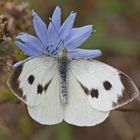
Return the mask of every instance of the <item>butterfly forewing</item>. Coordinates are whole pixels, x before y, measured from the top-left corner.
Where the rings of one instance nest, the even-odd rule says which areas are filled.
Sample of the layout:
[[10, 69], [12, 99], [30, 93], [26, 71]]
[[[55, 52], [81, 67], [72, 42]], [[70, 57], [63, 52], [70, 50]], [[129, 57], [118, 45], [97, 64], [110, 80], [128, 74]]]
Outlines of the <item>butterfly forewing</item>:
[[76, 59], [71, 61], [70, 68], [72, 72], [77, 79], [87, 98], [89, 102], [92, 106], [94, 108], [103, 111], [108, 111], [116, 108], [122, 105], [127, 103], [136, 97], [139, 93], [137, 88], [133, 82], [127, 75], [116, 69], [108, 65], [92, 59]]
[[47, 91], [47, 89], [50, 84], [54, 74], [55, 74], [57, 65], [57, 61], [55, 58], [51, 57], [44, 56], [40, 56], [32, 59], [17, 67], [16, 67], [11, 76], [8, 82], [8, 84], [11, 89], [15, 94], [15, 95], [28, 105], [33, 106], [40, 104], [45, 95], [45, 94]]

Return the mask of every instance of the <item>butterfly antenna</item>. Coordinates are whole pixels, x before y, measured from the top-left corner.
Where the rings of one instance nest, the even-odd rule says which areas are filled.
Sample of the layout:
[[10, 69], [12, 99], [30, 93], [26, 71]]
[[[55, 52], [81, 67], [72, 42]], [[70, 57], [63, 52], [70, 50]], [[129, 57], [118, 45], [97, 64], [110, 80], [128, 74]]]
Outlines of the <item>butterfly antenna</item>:
[[57, 35], [60, 40], [57, 46], [59, 46], [60, 43], [64, 44], [64, 42], [60, 37], [60, 35], [59, 35], [57, 30], [53, 22], [52, 23], [52, 18], [49, 18], [49, 19], [51, 23], [54, 28], [54, 30], [55, 30]]

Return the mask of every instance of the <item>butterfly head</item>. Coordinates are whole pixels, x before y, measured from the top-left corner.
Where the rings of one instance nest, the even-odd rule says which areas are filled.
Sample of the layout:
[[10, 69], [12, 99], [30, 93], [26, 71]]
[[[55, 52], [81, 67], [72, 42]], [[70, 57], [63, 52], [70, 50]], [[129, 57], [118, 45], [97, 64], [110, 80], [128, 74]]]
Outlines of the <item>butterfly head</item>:
[[68, 53], [67, 49], [63, 47], [63, 49], [62, 47], [59, 54], [59, 58], [66, 58]]

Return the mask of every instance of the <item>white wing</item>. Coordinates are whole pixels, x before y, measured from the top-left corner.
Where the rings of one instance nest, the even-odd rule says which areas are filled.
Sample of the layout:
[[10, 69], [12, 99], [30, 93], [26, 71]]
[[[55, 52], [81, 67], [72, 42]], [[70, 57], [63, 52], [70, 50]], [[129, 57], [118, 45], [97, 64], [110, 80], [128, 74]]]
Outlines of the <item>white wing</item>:
[[81, 87], [79, 83], [75, 77], [70, 71], [68, 75], [68, 102], [64, 107], [64, 120], [69, 123], [74, 125], [81, 126], [93, 126], [102, 122], [108, 117], [109, 113], [109, 112], [98, 111], [93, 108], [92, 107], [89, 102], [86, 96], [86, 95]]
[[114, 68], [108, 65], [92, 59], [78, 59], [76, 60], [72, 60], [70, 66], [70, 68], [72, 72], [79, 82], [81, 87], [83, 90], [92, 107], [98, 110], [104, 111], [108, 111], [114, 109], [131, 101], [139, 94], [138, 90], [133, 82], [128, 76]]
[[18, 66], [13, 72], [8, 82], [8, 84], [11, 89], [15, 94], [15, 95], [28, 105], [33, 106], [40, 104], [46, 93], [48, 87], [52, 80], [52, 78], [57, 70], [57, 61], [55, 58], [51, 57], [43, 56], [41, 56], [30, 60], [26, 62], [22, 65]]
[[58, 62], [56, 58], [44, 56], [41, 56], [30, 60], [26, 62], [22, 65], [16, 68], [11, 76], [10, 80], [8, 82], [9, 86], [14, 93], [19, 98], [25, 103], [28, 105], [28, 110], [31, 117], [35, 120], [42, 124], [55, 124], [61, 122], [63, 119], [63, 107], [61, 103], [60, 102], [59, 84], [58, 69], [57, 64], [58, 66]]
[[59, 123], [63, 120], [63, 103], [62, 105], [60, 100], [59, 85], [59, 80], [58, 73], [57, 71], [53, 78], [48, 88], [46, 94], [45, 92], [45, 96], [43, 97], [40, 105], [34, 107], [33, 105], [33, 107], [27, 106], [28, 108], [29, 113], [32, 118], [38, 122], [42, 124], [46, 124], [49, 125]]

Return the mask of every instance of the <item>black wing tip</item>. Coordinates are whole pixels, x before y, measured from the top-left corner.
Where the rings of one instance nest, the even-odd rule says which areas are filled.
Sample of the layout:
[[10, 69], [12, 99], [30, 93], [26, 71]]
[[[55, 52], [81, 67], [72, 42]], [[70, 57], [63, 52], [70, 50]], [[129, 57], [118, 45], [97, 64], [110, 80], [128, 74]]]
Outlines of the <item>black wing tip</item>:
[[125, 73], [121, 72], [119, 72], [120, 79], [124, 87], [124, 88], [122, 92], [123, 92], [122, 96], [120, 96], [119, 95], [118, 100], [117, 102], [113, 102], [112, 106], [114, 107], [112, 108], [116, 108], [126, 104], [130, 102], [135, 99], [135, 98], [139, 96], [139, 91], [137, 87], [131, 78], [126, 75]]
[[19, 87], [19, 80], [18, 80], [20, 75], [22, 71], [23, 65], [18, 66], [17, 68], [15, 68], [10, 77], [8, 81], [8, 86], [13, 90], [16, 92], [16, 91]]
[[[133, 97], [133, 95], [139, 96], [137, 95], [139, 95], [139, 91], [137, 87], [131, 78], [122, 72], [119, 73], [121, 81], [124, 86], [126, 91], [123, 92], [131, 93], [129, 95]], [[136, 94], [133, 94], [134, 93]]]
[[7, 84], [10, 89], [17, 97], [23, 99], [21, 100], [26, 100], [26, 96], [22, 94], [24, 93], [23, 92], [22, 88], [19, 88], [19, 77], [22, 71], [23, 67], [23, 65], [19, 65], [21, 66], [16, 67], [13, 71], [10, 77], [7, 82]]

